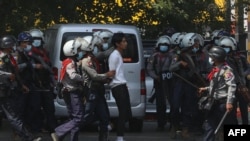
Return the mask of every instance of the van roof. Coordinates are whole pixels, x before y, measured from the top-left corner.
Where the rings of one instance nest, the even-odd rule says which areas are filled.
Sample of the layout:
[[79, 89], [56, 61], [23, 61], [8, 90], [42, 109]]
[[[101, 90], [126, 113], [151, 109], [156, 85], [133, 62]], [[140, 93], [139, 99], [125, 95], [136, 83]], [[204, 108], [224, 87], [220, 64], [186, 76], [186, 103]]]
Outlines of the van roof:
[[72, 29], [79, 28], [83, 28], [83, 26], [86, 30], [86, 28], [91, 29], [111, 29], [109, 28], [116, 29], [134, 29], [132, 30], [136, 29], [137, 31], [137, 27], [133, 25], [129, 25], [115, 24], [82, 24], [74, 23], [71, 23], [67, 24], [56, 24], [48, 28], [48, 29], [52, 29], [67, 28]]

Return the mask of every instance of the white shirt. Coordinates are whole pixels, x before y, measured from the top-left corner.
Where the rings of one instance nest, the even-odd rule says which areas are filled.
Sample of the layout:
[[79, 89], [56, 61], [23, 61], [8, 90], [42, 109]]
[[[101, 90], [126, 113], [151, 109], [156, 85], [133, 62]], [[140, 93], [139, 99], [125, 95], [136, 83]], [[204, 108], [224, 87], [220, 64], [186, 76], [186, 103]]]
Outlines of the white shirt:
[[109, 58], [108, 63], [109, 61], [109, 70], [115, 70], [115, 75], [110, 83], [111, 88], [112, 88], [118, 85], [125, 84], [126, 84], [127, 81], [126, 80], [124, 76], [123, 57], [122, 59], [122, 57], [118, 50], [114, 50], [110, 55]]

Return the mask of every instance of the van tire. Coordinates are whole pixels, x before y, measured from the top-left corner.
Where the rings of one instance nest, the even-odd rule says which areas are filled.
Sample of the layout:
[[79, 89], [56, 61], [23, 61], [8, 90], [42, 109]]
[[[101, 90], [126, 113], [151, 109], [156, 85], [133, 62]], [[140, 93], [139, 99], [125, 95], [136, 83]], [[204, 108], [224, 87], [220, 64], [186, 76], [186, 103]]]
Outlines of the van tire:
[[143, 119], [142, 119], [133, 118], [129, 120], [129, 128], [130, 132], [141, 132], [143, 127]]

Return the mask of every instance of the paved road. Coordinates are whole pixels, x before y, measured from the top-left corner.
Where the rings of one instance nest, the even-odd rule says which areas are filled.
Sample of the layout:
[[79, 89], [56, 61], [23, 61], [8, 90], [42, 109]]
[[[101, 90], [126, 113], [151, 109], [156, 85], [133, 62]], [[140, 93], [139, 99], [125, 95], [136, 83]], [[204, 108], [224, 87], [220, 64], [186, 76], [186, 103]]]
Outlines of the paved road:
[[[127, 132], [125, 134], [125, 140], [128, 141], [173, 141], [181, 141], [181, 139], [180, 138], [176, 140], [170, 139], [169, 133], [168, 128], [169, 130], [169, 125], [167, 126], [166, 127], [165, 131], [161, 132], [156, 131], [156, 122], [154, 121], [145, 121], [144, 124], [143, 131], [141, 132], [133, 132], [135, 133]], [[14, 138], [12, 131], [12, 130], [9, 125], [8, 121], [4, 120], [3, 123], [3, 124], [0, 130], [0, 141], [20, 141], [20, 139], [18, 138]], [[79, 138], [79, 141], [97, 141], [98, 139], [98, 134], [97, 130], [90, 129], [92, 130], [88, 131], [84, 129], [85, 130], [81, 131]], [[48, 133], [42, 133], [43, 139], [42, 141], [52, 141]], [[109, 136], [110, 141], [115, 141], [116, 137], [116, 136], [115, 132], [110, 132], [110, 138]], [[196, 136], [196, 141], [201, 141], [202, 137], [200, 136]], [[69, 141], [69, 137], [67, 136], [65, 140], [65, 141]]]
[[[125, 137], [126, 141], [184, 141], [178, 136], [175, 140], [170, 138], [169, 128], [169, 124], [168, 123], [166, 127], [164, 132], [159, 132], [155, 130], [157, 126], [156, 121], [154, 120], [145, 120], [143, 126], [143, 131], [141, 132], [128, 132], [128, 131], [125, 133]], [[0, 141], [20, 141], [20, 139], [18, 138], [14, 139], [13, 133], [7, 120], [6, 121], [4, 118], [2, 127], [0, 127]], [[98, 132], [96, 127], [87, 128], [89, 129], [84, 129], [84, 130], [80, 132], [79, 139], [79, 141], [97, 141], [98, 139]], [[42, 133], [43, 139], [42, 141], [52, 141], [48, 133]], [[110, 136], [109, 137], [110, 141], [115, 141], [116, 137], [116, 135], [114, 131], [110, 132]], [[196, 135], [195, 137], [195, 141], [202, 141], [202, 135]], [[67, 136], [65, 140], [65, 141], [69, 141], [69, 136]], [[249, 109], [249, 123], [250, 121], [250, 107]], [[239, 119], [240, 115], [238, 115]]]

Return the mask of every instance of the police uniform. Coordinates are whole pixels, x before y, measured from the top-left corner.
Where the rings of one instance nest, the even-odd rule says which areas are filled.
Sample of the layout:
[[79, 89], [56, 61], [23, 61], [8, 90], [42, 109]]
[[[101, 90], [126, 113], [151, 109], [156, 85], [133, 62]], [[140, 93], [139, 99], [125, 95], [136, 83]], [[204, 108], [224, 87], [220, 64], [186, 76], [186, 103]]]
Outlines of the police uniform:
[[[233, 73], [232, 69], [229, 65], [225, 64], [223, 64], [223, 65], [216, 67], [222, 69], [219, 71], [219, 69], [214, 74], [211, 79], [210, 84], [208, 87], [206, 87], [209, 93], [210, 94], [211, 94], [212, 88], [215, 87], [213, 96], [215, 100], [215, 103], [209, 113], [206, 117], [204, 125], [205, 132], [204, 141], [214, 141], [215, 139], [214, 131], [215, 131], [226, 110], [226, 104], [231, 103], [229, 104], [233, 104], [233, 108], [236, 108], [234, 104], [235, 98], [236, 85], [235, 81], [235, 77]], [[237, 122], [235, 110], [232, 110], [227, 116], [224, 121], [223, 124], [237, 124]], [[217, 81], [218, 81], [216, 86], [214, 86], [215, 81]], [[215, 80], [216, 77], [219, 72], [219, 74], [217, 80]]]
[[[247, 61], [245, 57], [239, 54], [235, 54], [233, 55], [228, 55], [227, 60], [226, 60], [229, 66], [233, 69], [233, 73], [235, 74], [235, 79], [237, 86], [244, 85], [246, 85], [246, 76], [248, 72], [247, 72], [249, 69], [249, 65], [248, 67]], [[242, 119], [242, 124], [248, 125], [248, 104], [242, 95], [237, 91], [236, 92], [236, 99], [239, 105], [240, 110]]]
[[88, 92], [86, 95], [87, 97], [85, 107], [85, 113], [84, 120], [86, 123], [90, 123], [94, 121], [96, 117], [100, 122], [99, 121], [100, 130], [99, 141], [103, 141], [107, 136], [109, 121], [109, 111], [105, 96], [105, 90], [104, 83], [108, 81], [108, 78], [106, 74], [98, 74], [97, 70], [94, 67], [93, 63], [95, 63], [95, 65], [99, 65], [97, 64], [98, 63], [93, 61], [93, 56], [89, 55], [86, 56], [86, 57], [81, 60], [81, 65], [82, 74], [84, 77], [84, 85], [88, 87]]
[[[147, 66], [147, 71], [150, 77], [152, 77], [154, 80], [154, 84], [156, 100], [156, 106], [157, 116], [158, 128], [159, 130], [163, 130], [166, 123], [166, 102], [167, 98], [171, 97], [172, 79], [172, 74], [169, 70], [169, 67], [171, 63], [172, 57], [170, 52], [163, 53], [157, 52], [156, 52], [149, 58]], [[171, 106], [171, 101], [170, 103], [170, 108]]]
[[[11, 55], [7, 55], [3, 57], [1, 57], [0, 58], [0, 104], [1, 108], [6, 115], [7, 118], [13, 128], [16, 132], [22, 139], [26, 141], [30, 141], [34, 140], [34, 136], [28, 131], [24, 124], [22, 120], [18, 115], [16, 107], [14, 104], [16, 104], [14, 98], [18, 95], [23, 94], [21, 93], [17, 93], [20, 91], [16, 91], [22, 89], [22, 85], [23, 85], [17, 73], [17, 67], [14, 59]], [[15, 74], [15, 80], [13, 81], [9, 80], [11, 74], [12, 75]], [[2, 52], [0, 50], [0, 56], [1, 56]]]
[[70, 118], [71, 119], [67, 122], [63, 124], [56, 127], [55, 132], [60, 141], [61, 140], [62, 140], [69, 132], [71, 136], [70, 139], [72, 141], [77, 141], [78, 139], [78, 135], [80, 128], [80, 127], [83, 122], [84, 115], [84, 111], [83, 106], [84, 108], [83, 101], [83, 92], [81, 91], [82, 87], [81, 83], [84, 81], [83, 77], [81, 76], [77, 70], [76, 62], [69, 58], [65, 60], [64, 59], [60, 78], [60, 79], [63, 85], [62, 93], [67, 107]]
[[[190, 131], [198, 130], [200, 131], [203, 121], [203, 117], [199, 111], [197, 104], [198, 102], [197, 89], [181, 79], [185, 79], [197, 86], [206, 86], [206, 75], [211, 70], [211, 66], [208, 62], [208, 55], [200, 49], [194, 53], [191, 49], [178, 55], [179, 54], [175, 54], [170, 67], [170, 71], [176, 73], [182, 77], [182, 78], [175, 76], [173, 77], [174, 85], [173, 95], [172, 100], [171, 117], [171, 121], [174, 127], [178, 130], [181, 122], [183, 122], [182, 134], [183, 138], [190, 138]], [[187, 62], [187, 66], [185, 67], [181, 65], [181, 61]], [[181, 113], [179, 109], [180, 109], [181, 107]]]
[[40, 125], [37, 119], [42, 117], [37, 117], [36, 119], [36, 115], [40, 115], [38, 114], [41, 113], [41, 108], [39, 108], [39, 109], [32, 106], [32, 102], [33, 104], [35, 101], [35, 105], [38, 106], [35, 100], [32, 99], [35, 94], [36, 96], [36, 92], [35, 91], [37, 88], [36, 83], [37, 85], [35, 70], [34, 72], [35, 64], [35, 63], [33, 59], [29, 56], [28, 52], [24, 51], [20, 46], [18, 47], [17, 47], [15, 59], [16, 59], [19, 72], [18, 72], [24, 85], [25, 85], [29, 88], [30, 92], [29, 90], [28, 94], [22, 94], [18, 96], [17, 96], [16, 100], [21, 117], [24, 121], [25, 123], [29, 125], [33, 133], [34, 132], [39, 132], [38, 126], [41, 126], [41, 122]]
[[[32, 101], [30, 101], [30, 103], [36, 113], [35, 112], [36, 117], [33, 117], [34, 121], [36, 118], [37, 122], [34, 124], [38, 125], [35, 127], [40, 131], [42, 127], [44, 118], [40, 118], [44, 116], [46, 123], [47, 124], [43, 127], [48, 129], [49, 133], [53, 133], [56, 126], [57, 126], [57, 122], [55, 116], [54, 95], [52, 92], [52, 89], [54, 85], [54, 81], [53, 74], [52, 70], [49, 65], [50, 61], [47, 55], [47, 54], [46, 50], [42, 48], [32, 47], [32, 49], [29, 53], [29, 56], [34, 60], [36, 64], [41, 64], [43, 68], [35, 69], [36, 73], [36, 85], [38, 90], [32, 96]], [[41, 106], [43, 110], [42, 112], [41, 110]]]

